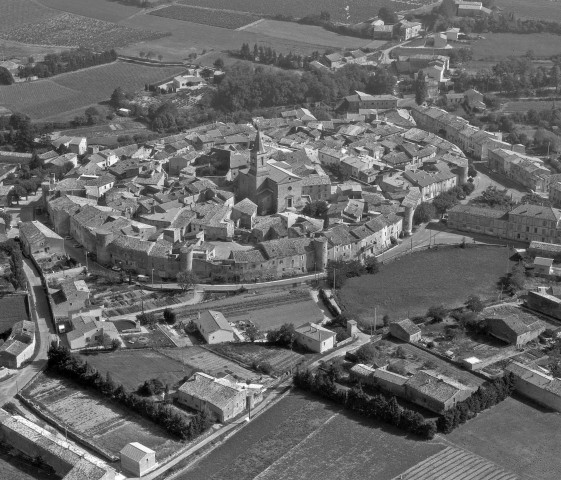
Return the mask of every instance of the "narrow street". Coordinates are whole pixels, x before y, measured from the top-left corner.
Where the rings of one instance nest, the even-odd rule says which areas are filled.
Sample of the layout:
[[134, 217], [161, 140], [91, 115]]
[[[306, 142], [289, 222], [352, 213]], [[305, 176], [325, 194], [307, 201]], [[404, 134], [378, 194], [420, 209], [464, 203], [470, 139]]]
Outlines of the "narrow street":
[[40, 277], [31, 262], [24, 257], [24, 270], [30, 286], [29, 298], [30, 302], [31, 318], [36, 324], [36, 340], [37, 344], [35, 352], [35, 356], [29, 365], [20, 370], [16, 371], [15, 375], [0, 383], [0, 404], [3, 404], [15, 396], [17, 392], [23, 388], [35, 375], [45, 367], [47, 358], [47, 352], [54, 332], [46, 295], [42, 286]]

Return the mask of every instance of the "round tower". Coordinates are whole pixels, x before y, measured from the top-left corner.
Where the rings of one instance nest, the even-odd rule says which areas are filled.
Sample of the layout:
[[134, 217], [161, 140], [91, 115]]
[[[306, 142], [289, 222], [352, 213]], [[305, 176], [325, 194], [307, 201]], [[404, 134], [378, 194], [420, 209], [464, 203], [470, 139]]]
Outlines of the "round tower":
[[466, 184], [468, 180], [468, 172], [469, 168], [467, 162], [465, 163], [467, 164], [459, 166], [459, 185], [461, 186]]
[[183, 247], [180, 251], [180, 272], [191, 272], [193, 267], [193, 249], [189, 247]]
[[108, 231], [101, 230], [96, 233], [96, 250], [97, 262], [101, 264], [106, 264], [110, 263], [111, 257], [108, 248], [109, 245], [113, 239], [113, 234]]
[[404, 216], [404, 224], [403, 229], [404, 233], [408, 236], [412, 234], [413, 224], [413, 219], [415, 208], [411, 206], [407, 206], [405, 207]]
[[316, 271], [322, 271], [326, 270], [327, 266], [328, 258], [328, 243], [326, 238], [317, 238], [313, 240], [315, 256], [315, 267]]

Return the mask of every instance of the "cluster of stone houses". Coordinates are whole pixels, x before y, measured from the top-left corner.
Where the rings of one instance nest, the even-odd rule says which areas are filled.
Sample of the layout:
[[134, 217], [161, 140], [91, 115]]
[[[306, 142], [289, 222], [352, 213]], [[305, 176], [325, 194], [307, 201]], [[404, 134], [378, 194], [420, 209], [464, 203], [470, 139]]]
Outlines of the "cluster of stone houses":
[[[446, 140], [415, 127], [415, 122], [406, 112], [396, 108], [397, 98], [389, 96], [369, 97], [357, 91], [358, 114], [347, 114], [347, 118], [319, 121], [305, 108], [284, 112], [279, 118], [254, 118], [252, 125], [211, 124], [145, 144], [100, 151], [92, 146], [76, 167], [60, 180], [53, 178], [43, 185], [44, 206], [52, 222], [54, 232], [42, 231], [39, 225], [28, 226], [24, 244], [35, 251], [61, 251], [62, 236], [71, 236], [104, 265], [117, 265], [128, 271], [172, 279], [181, 271], [192, 270], [204, 278], [218, 277], [243, 281], [278, 278], [322, 270], [329, 259], [362, 258], [379, 253], [394, 243], [404, 229], [410, 231], [413, 210], [420, 201], [429, 201], [439, 193], [467, 181], [467, 162], [459, 149]], [[218, 255], [212, 242], [235, 239], [254, 246], [249, 250], [232, 249], [228, 256]], [[317, 219], [301, 214], [304, 205], [322, 200], [330, 204], [326, 219]], [[347, 180], [335, 186], [325, 169]], [[202, 171], [210, 165], [216, 170], [214, 176]], [[388, 122], [394, 116], [399, 124]]]

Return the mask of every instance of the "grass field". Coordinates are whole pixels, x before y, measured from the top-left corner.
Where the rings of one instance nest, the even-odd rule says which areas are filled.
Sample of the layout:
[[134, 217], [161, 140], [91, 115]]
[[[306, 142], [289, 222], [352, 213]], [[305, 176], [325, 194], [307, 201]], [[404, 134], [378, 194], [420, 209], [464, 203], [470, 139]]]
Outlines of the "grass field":
[[409, 438], [400, 432], [383, 424], [348, 414], [337, 407], [297, 393], [292, 393], [272, 408], [255, 419], [251, 423], [177, 478], [183, 480], [296, 480], [320, 479], [325, 480], [362, 480], [367, 479], [388, 480], [429, 456], [441, 451], [444, 447], [438, 444]]
[[115, 62], [110, 64], [98, 66], [83, 70], [64, 74], [48, 79], [5, 86], [0, 86], [0, 105], [28, 115], [34, 119], [43, 119], [53, 117], [103, 101], [108, 100], [114, 89], [120, 86], [124, 91], [135, 91], [143, 88], [146, 83], [150, 83], [180, 73], [184, 69], [177, 67], [153, 67], [120, 62]]
[[0, 311], [2, 311], [2, 315], [0, 315], [0, 332], [3, 332], [12, 327], [17, 322], [21, 320], [29, 320], [24, 295], [8, 295], [0, 298]]
[[151, 11], [152, 15], [206, 25], [230, 29], [236, 29], [258, 20], [259, 16], [243, 13], [227, 12], [219, 10], [178, 5], [174, 5]]
[[497, 294], [497, 281], [506, 273], [508, 249], [501, 247], [475, 247], [466, 249], [450, 248], [418, 252], [382, 266], [379, 273], [375, 275], [349, 279], [339, 294], [342, 303], [348, 315], [357, 317], [366, 322], [373, 322], [375, 306], [377, 308], [378, 322], [386, 312], [393, 320], [424, 314], [430, 306], [443, 304], [448, 307], [456, 307], [462, 304], [470, 294], [476, 294], [489, 299]]
[[102, 0], [38, 0], [37, 3], [53, 9], [93, 18], [111, 22], [116, 22], [129, 17], [140, 11], [140, 8], [124, 4], [116, 1]]
[[[346, 37], [329, 31], [317, 26], [302, 25], [295, 23], [272, 20], [264, 20], [244, 29], [244, 32], [259, 34], [281, 39], [305, 43], [312, 40], [314, 44], [326, 47], [341, 48], [352, 48], [356, 43], [356, 39], [352, 37]], [[371, 41], [365, 40], [364, 44], [370, 48], [377, 48], [386, 43], [385, 41]]]
[[61, 14], [5, 29], [0, 32], [0, 38], [36, 45], [51, 45], [73, 47], [84, 47], [99, 50], [105, 50], [143, 41], [162, 37], [166, 33], [130, 28], [114, 23], [76, 15], [69, 13], [59, 13]]
[[[544, 33], [527, 35], [521, 34], [499, 33], [485, 33], [483, 39], [473, 42], [472, 47], [473, 56], [474, 60], [490, 59], [499, 61], [501, 59], [511, 56], [518, 56], [523, 55], [529, 50], [533, 50], [535, 56], [540, 57], [548, 57], [557, 54], [561, 54], [561, 42], [559, 36]], [[561, 5], [558, 7], [561, 13]]]
[[496, 0], [496, 6], [501, 7], [508, 12], [514, 12], [517, 17], [523, 17], [541, 19], [561, 22], [561, 7], [557, 1], [549, 0]]
[[270, 346], [264, 346], [257, 343], [246, 343], [242, 344], [217, 344], [208, 347], [215, 351], [233, 359], [251, 366], [255, 362], [259, 364], [265, 363], [269, 363], [277, 373], [281, 373], [289, 370], [295, 367], [304, 360], [306, 356], [296, 352], [282, 348]]
[[[119, 23], [123, 25], [165, 33], [170, 32], [171, 36], [164, 37], [159, 39], [143, 42], [119, 49], [119, 53], [127, 55], [138, 55], [139, 51], [153, 51], [156, 55], [161, 54], [165, 60], [186, 60], [190, 52], [201, 54], [202, 50], [226, 51], [239, 49], [243, 43], [257, 44], [273, 48], [279, 53], [285, 54], [291, 52], [306, 55], [318, 50], [325, 51], [325, 41], [316, 42], [315, 36], [310, 36], [301, 41], [294, 39], [276, 38], [266, 33], [254, 33], [243, 30], [239, 31], [149, 15], [140, 14]], [[358, 48], [370, 44], [370, 40], [332, 34], [337, 38], [340, 48]]]
[[35, 381], [24, 390], [24, 394], [47, 410], [62, 423], [84, 435], [91, 440], [116, 454], [129, 442], [136, 441], [156, 451], [156, 458], [160, 460], [175, 452], [182, 446], [181, 442], [170, 438], [164, 430], [152, 423], [116, 404], [111, 403], [90, 390], [81, 390], [71, 382], [41, 374]]
[[557, 480], [561, 471], [561, 458], [558, 453], [558, 447], [561, 443], [561, 416], [555, 412], [545, 411], [518, 398], [509, 398], [493, 408], [482, 413], [476, 418], [463, 425], [445, 437], [449, 442], [492, 460], [497, 464], [527, 479]]
[[258, 380], [260, 375], [242, 367], [236, 363], [211, 352], [201, 347], [191, 347], [167, 349], [160, 349], [159, 352], [171, 358], [180, 362], [191, 369], [191, 373], [195, 371], [202, 371], [216, 377], [221, 377], [229, 374], [244, 380]]
[[349, 5], [348, 18], [352, 21], [363, 21], [376, 15], [379, 9], [384, 6], [388, 6], [397, 11], [415, 8], [431, 2], [422, 0], [409, 2], [386, 0], [354, 0], [350, 2], [341, 2], [337, 0], [317, 0], [313, 2], [304, 2], [300, 0], [284, 0], [280, 2], [276, 0], [180, 0], [179, 3], [219, 9], [227, 9], [269, 15], [286, 15], [296, 17], [302, 17], [308, 15], [316, 15], [323, 11], [328, 11], [333, 19], [340, 21], [348, 20], [345, 6]]
[[129, 390], [133, 391], [146, 380], [156, 378], [160, 379], [163, 383], [168, 384], [170, 388], [175, 387], [188, 375], [193, 372], [179, 362], [150, 349], [141, 350], [121, 350], [116, 352], [93, 354], [84, 354], [80, 357], [105, 375], [109, 371], [115, 383], [122, 384]]

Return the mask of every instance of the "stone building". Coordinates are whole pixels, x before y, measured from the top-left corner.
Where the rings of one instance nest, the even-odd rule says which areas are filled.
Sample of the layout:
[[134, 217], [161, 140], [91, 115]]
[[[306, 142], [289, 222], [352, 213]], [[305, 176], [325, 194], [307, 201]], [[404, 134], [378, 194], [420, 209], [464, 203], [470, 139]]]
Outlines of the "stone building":
[[259, 215], [281, 212], [287, 209], [294, 208], [301, 203], [302, 191], [302, 179], [291, 171], [289, 165], [284, 162], [278, 162], [270, 160], [270, 156], [264, 144], [263, 134], [259, 131], [256, 136], [251, 153], [249, 170], [245, 172], [240, 172], [236, 180], [236, 196], [239, 201], [248, 198], [258, 206]]

